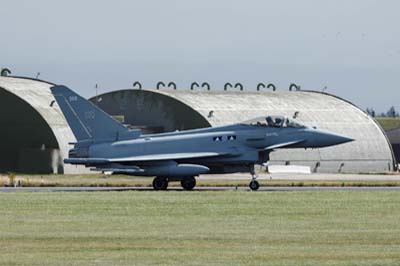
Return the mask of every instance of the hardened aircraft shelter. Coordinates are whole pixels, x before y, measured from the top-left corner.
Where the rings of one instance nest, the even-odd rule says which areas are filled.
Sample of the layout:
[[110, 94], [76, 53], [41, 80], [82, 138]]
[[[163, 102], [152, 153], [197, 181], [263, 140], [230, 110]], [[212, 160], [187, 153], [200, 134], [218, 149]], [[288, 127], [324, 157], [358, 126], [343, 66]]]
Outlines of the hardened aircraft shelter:
[[357, 140], [351, 143], [329, 148], [310, 150], [280, 150], [272, 153], [270, 165], [292, 165], [309, 166], [312, 172], [370, 172], [393, 171], [396, 166], [392, 149], [384, 132], [376, 122], [364, 112], [352, 104], [340, 98], [325, 93], [308, 91], [257, 91], [159, 90], [145, 90], [132, 89], [114, 91], [100, 95], [90, 100], [108, 113], [127, 124], [137, 128], [141, 128], [146, 132], [165, 132], [231, 124], [269, 115], [283, 115], [295, 118], [300, 122], [308, 126], [336, 133]]
[[[316, 172], [378, 172], [395, 170], [395, 161], [391, 146], [385, 134], [374, 120], [358, 108], [350, 103], [334, 96], [317, 92], [295, 91], [253, 91], [137, 90], [130, 89], [111, 92], [92, 98], [93, 103], [131, 127], [142, 128], [144, 133], [173, 131], [231, 124], [269, 115], [284, 115], [292, 117], [305, 124], [353, 138], [355, 142], [339, 146], [315, 150], [284, 150], [276, 151], [271, 154], [271, 164], [288, 165], [304, 165]], [[0, 172], [39, 173], [88, 173], [87, 169], [62, 164], [75, 139], [61, 111], [55, 102], [50, 90], [54, 84], [44, 81], [34, 79], [17, 77], [0, 77]], [[79, 92], [79, 88], [70, 88]]]
[[7, 77], [0, 77], [0, 173], [12, 172], [45, 174], [52, 173], [70, 173], [85, 172], [85, 169], [63, 164], [63, 158], [68, 155], [68, 151], [70, 147], [69, 142], [74, 142], [75, 139], [61, 111], [57, 105], [53, 103], [54, 99], [50, 89], [53, 84], [43, 81], [25, 78]]

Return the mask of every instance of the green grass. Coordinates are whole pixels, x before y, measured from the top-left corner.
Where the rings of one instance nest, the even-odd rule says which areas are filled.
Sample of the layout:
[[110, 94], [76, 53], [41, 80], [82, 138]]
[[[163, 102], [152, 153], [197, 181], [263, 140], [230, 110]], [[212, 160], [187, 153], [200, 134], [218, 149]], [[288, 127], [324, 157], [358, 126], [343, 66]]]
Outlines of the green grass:
[[376, 118], [376, 119], [385, 131], [391, 130], [394, 129], [400, 128], [400, 118]]
[[0, 193], [0, 265], [232, 265], [400, 265], [400, 193], [394, 192], [306, 192], [302, 193], [202, 192], [126, 192], [120, 193], [114, 192], [72, 193]]

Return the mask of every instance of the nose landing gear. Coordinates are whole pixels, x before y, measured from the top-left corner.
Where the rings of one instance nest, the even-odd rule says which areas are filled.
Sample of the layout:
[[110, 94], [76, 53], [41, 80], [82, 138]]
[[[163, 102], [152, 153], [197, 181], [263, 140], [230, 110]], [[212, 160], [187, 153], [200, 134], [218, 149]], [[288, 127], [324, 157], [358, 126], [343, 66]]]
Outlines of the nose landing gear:
[[256, 191], [260, 188], [259, 182], [256, 180], [252, 180], [249, 185], [249, 186], [251, 190]]
[[254, 165], [251, 165], [250, 168], [250, 173], [252, 176], [252, 180], [249, 185], [249, 186], [252, 191], [256, 191], [259, 190], [260, 186], [259, 182], [256, 180], [258, 176], [257, 175], [255, 171]]

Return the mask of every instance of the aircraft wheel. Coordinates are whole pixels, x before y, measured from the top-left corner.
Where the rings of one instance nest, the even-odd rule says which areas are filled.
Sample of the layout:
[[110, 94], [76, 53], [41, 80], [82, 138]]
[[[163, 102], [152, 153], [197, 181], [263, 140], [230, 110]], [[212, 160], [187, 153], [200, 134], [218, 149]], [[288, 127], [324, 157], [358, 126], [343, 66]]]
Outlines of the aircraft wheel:
[[153, 186], [154, 190], [167, 190], [168, 185], [168, 181], [167, 178], [163, 177], [156, 177], [153, 181]]
[[259, 182], [255, 180], [254, 180], [250, 182], [249, 186], [251, 190], [256, 191], [260, 188]]
[[193, 177], [188, 177], [190, 178], [186, 178], [182, 180], [181, 181], [181, 186], [186, 190], [193, 190], [193, 189], [196, 185], [196, 179]]

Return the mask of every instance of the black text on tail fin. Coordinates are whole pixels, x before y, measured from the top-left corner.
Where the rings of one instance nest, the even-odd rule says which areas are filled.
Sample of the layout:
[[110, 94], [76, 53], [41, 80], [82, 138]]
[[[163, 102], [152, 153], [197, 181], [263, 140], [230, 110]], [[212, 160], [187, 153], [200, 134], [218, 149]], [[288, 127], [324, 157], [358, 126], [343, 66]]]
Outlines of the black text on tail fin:
[[90, 102], [77, 94], [65, 86], [57, 86], [52, 86], [51, 90], [67, 121], [74, 134], [78, 141], [91, 139], [96, 140], [103, 140], [115, 138], [122, 133], [126, 133], [128, 129]]

